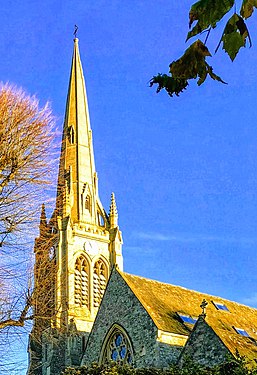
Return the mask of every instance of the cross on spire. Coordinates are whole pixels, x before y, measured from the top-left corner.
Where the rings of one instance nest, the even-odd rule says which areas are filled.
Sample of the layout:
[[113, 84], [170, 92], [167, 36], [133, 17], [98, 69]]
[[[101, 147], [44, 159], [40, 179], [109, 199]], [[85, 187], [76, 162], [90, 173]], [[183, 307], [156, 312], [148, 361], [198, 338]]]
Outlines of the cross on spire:
[[73, 34], [76, 39], [77, 37], [78, 27], [75, 23], [74, 28], [74, 33]]

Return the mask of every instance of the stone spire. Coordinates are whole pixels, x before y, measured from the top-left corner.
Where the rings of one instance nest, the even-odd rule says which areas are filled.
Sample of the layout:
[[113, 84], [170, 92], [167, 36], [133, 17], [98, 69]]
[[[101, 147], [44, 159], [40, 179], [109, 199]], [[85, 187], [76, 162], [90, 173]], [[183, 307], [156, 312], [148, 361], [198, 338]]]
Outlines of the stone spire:
[[110, 228], [114, 228], [118, 226], [118, 215], [116, 203], [115, 198], [115, 196], [113, 192], [111, 195], [111, 203], [109, 212]]
[[62, 144], [57, 191], [57, 209], [58, 215], [63, 217], [70, 216], [73, 223], [84, 221], [93, 224], [97, 224], [98, 218], [97, 212], [98, 206], [102, 207], [98, 197], [97, 184], [97, 177], [95, 168], [92, 139], [85, 83], [79, 51], [78, 42], [78, 38], [75, 37], [69, 86], [67, 98], [62, 140]]
[[[35, 282], [37, 294], [34, 300], [34, 307], [35, 315], [39, 317], [34, 323], [30, 344], [30, 367], [29, 374], [34, 375], [34, 368], [39, 369], [37, 375], [48, 373], [52, 375], [59, 374], [64, 367], [77, 364], [74, 359], [82, 356], [83, 347], [92, 328], [112, 267], [116, 264], [121, 271], [123, 266], [122, 247], [122, 235], [117, 224], [118, 218], [115, 200], [113, 193], [110, 211], [110, 220], [103, 208], [99, 199], [89, 116], [85, 84], [79, 52], [78, 41], [76, 37], [77, 28], [75, 28], [75, 38], [63, 130], [57, 189], [56, 208], [47, 224], [44, 205], [42, 209], [40, 223], [40, 235], [35, 242]], [[42, 332], [51, 325], [54, 329], [54, 337], [51, 337], [51, 330], [44, 338], [45, 342], [42, 341]], [[81, 332], [76, 339], [73, 334], [75, 329]], [[65, 349], [60, 357], [60, 347]], [[52, 342], [58, 343], [53, 348]], [[49, 349], [50, 356], [45, 355]], [[69, 345], [71, 337], [73, 345]], [[46, 236], [43, 235], [45, 229]]]

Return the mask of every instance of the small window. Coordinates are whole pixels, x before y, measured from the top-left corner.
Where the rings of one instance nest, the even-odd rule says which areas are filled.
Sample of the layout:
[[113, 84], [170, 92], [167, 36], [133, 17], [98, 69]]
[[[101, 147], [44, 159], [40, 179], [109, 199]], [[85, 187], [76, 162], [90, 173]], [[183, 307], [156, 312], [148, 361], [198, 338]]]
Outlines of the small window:
[[99, 211], [98, 213], [98, 225], [104, 227], [105, 225], [105, 221], [103, 217], [100, 213]]
[[84, 336], [82, 336], [82, 352], [84, 353], [86, 346], [86, 337]]
[[181, 318], [184, 323], [193, 324], [195, 324], [197, 320], [197, 319], [187, 315], [181, 314], [180, 313], [178, 314], [180, 318]]
[[90, 213], [91, 209], [91, 198], [89, 194], [86, 196], [85, 203], [85, 209], [89, 211]]
[[75, 142], [75, 135], [73, 126], [72, 125], [68, 127], [68, 137], [70, 144], [74, 144]]
[[239, 334], [245, 337], [250, 337], [248, 333], [243, 329], [234, 327], [235, 331]]
[[225, 304], [224, 306], [224, 304], [212, 301], [212, 302], [217, 309], [218, 310], [229, 311], [229, 310]]

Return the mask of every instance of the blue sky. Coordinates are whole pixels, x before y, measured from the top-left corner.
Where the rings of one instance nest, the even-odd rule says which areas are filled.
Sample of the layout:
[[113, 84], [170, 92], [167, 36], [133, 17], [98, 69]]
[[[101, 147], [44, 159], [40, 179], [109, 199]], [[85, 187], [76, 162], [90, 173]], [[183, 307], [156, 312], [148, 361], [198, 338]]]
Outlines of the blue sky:
[[[257, 245], [257, 139], [256, 120], [257, 116], [256, 93], [257, 34], [251, 26], [253, 47], [244, 49], [233, 64], [221, 49], [211, 62], [216, 73], [230, 84], [224, 85], [209, 80], [198, 89], [195, 82], [178, 98], [170, 98], [164, 93], [157, 94], [147, 86], [154, 73], [167, 72], [169, 63], [183, 54], [188, 24], [188, 12], [192, 1], [158, 1], [128, 0], [49, 1], [10, 0], [1, 3], [0, 66], [1, 80], [13, 83], [36, 95], [43, 104], [50, 100], [57, 122], [57, 128], [61, 131], [67, 91], [73, 44], [73, 30], [75, 22], [79, 27], [78, 36], [87, 89], [101, 201], [108, 212], [111, 192], [115, 191], [119, 213], [119, 224], [123, 234], [125, 271], [220, 296], [257, 307], [256, 249]], [[213, 51], [222, 30], [222, 25], [210, 37], [210, 45]]]

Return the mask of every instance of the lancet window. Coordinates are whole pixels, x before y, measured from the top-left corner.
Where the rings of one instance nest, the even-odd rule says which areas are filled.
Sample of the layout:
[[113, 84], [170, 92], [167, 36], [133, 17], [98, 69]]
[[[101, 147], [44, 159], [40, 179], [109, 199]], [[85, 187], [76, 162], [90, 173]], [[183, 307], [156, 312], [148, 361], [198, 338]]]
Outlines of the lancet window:
[[87, 307], [89, 308], [89, 265], [85, 257], [83, 256], [79, 256], [81, 257], [78, 257], [75, 264], [74, 283], [74, 299], [75, 305], [82, 307], [86, 306]]
[[105, 226], [105, 222], [103, 217], [101, 213], [98, 211], [97, 216], [98, 214], [98, 225], [104, 227]]
[[100, 259], [95, 263], [94, 267], [93, 278], [93, 299], [94, 307], [98, 307], [103, 296], [105, 289], [107, 281], [107, 268], [103, 261]]
[[68, 138], [70, 143], [73, 144], [75, 143], [75, 134], [73, 126], [71, 126], [73, 125], [69, 126], [68, 131]]
[[92, 207], [92, 201], [90, 192], [88, 184], [84, 184], [81, 195], [81, 202], [82, 214], [84, 211], [84, 214], [86, 209], [89, 213], [91, 213]]
[[90, 213], [91, 211], [91, 198], [89, 194], [88, 193], [85, 199], [85, 209], [87, 209]]
[[131, 365], [133, 362], [133, 355], [132, 346], [127, 334], [121, 327], [116, 327], [112, 329], [107, 339], [103, 350], [102, 363], [110, 362], [112, 361], [116, 361], [120, 363], [129, 364]]

